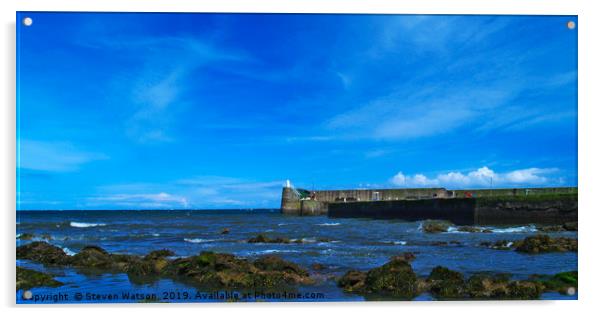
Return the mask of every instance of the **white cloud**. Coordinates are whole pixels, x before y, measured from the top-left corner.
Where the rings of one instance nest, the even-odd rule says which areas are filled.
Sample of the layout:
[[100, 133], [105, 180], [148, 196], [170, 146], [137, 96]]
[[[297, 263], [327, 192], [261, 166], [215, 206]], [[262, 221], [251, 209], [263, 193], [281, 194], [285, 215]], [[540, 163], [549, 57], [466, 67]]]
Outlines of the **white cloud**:
[[453, 172], [439, 174], [432, 178], [430, 178], [422, 174], [417, 174], [410, 176], [399, 172], [389, 180], [393, 185], [405, 187], [443, 187], [450, 188], [489, 187], [492, 185], [498, 187], [509, 185], [553, 185], [562, 183], [562, 178], [555, 178], [548, 175], [556, 173], [560, 170], [553, 168], [532, 168], [516, 170], [504, 173], [498, 173], [485, 166], [467, 173]]
[[107, 155], [100, 153], [86, 151], [78, 148], [68, 142], [44, 141], [40, 141], [21, 139], [18, 143], [18, 167], [21, 168], [42, 171], [64, 172], [77, 170], [83, 165], [92, 161], [99, 160], [108, 159]]
[[152, 194], [117, 194], [95, 197], [89, 198], [88, 200], [91, 205], [97, 204], [100, 205], [107, 205], [137, 208], [187, 208], [189, 204], [187, 199], [182, 196], [174, 195], [163, 192]]
[[254, 181], [246, 179], [218, 176], [199, 176], [160, 183], [138, 183], [120, 184], [98, 187], [99, 194], [86, 200], [86, 207], [104, 206], [111, 208], [121, 208], [146, 209], [150, 208], [165, 209], [191, 208], [192, 209], [268, 207], [275, 207], [279, 206], [281, 190], [284, 181]]
[[332, 118], [326, 123], [326, 127], [333, 131], [347, 135], [352, 138], [397, 139], [409, 139], [443, 134], [472, 122], [484, 113], [496, 108], [513, 98], [516, 92], [514, 84], [497, 83], [486, 86], [471, 85], [471, 89], [459, 89], [456, 85], [442, 84], [436, 89], [428, 86], [401, 86], [389, 95], [383, 96]]

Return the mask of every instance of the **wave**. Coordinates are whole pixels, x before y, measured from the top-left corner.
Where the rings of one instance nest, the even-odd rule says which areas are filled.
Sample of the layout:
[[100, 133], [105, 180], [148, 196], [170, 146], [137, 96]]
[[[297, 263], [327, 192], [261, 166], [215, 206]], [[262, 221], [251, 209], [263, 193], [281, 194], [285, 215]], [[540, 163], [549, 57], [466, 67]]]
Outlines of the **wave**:
[[490, 228], [491, 231], [495, 233], [526, 233], [537, 232], [537, 228], [533, 225], [530, 225], [526, 226], [511, 227], [503, 228]]
[[301, 251], [295, 250], [290, 250], [282, 249], [284, 250], [272, 249], [268, 249], [266, 250], [256, 251], [254, 251], [244, 252], [249, 255], [260, 255], [278, 253], [298, 253]]
[[77, 254], [77, 253], [73, 251], [66, 247], [63, 247], [62, 249], [65, 253], [66, 254], [69, 256], [73, 256]]
[[[498, 228], [487, 226], [475, 226], [475, 228], [492, 232], [493, 233], [527, 233], [538, 232], [537, 228], [533, 225], [528, 225], [526, 226], [518, 226], [510, 227]], [[455, 226], [451, 226], [447, 229], [447, 233], [469, 234], [471, 232], [457, 230], [459, 229]]]
[[327, 223], [315, 224], [318, 226], [337, 226], [341, 224], [337, 222], [333, 223]]
[[203, 243], [216, 241], [216, 239], [210, 239], [194, 238], [190, 239], [188, 238], [184, 238], [184, 241], [191, 243]]
[[471, 232], [464, 231], [460, 231], [454, 226], [450, 226], [449, 228], [448, 226], [447, 232], [450, 233], [459, 233], [463, 234], [465, 233], [467, 234]]
[[405, 245], [408, 243], [405, 241], [401, 240], [399, 241], [393, 241], [393, 244], [396, 245]]
[[70, 226], [72, 227], [81, 228], [95, 227], [100, 226], [106, 226], [106, 224], [102, 223], [94, 223], [76, 222], [70, 222]]

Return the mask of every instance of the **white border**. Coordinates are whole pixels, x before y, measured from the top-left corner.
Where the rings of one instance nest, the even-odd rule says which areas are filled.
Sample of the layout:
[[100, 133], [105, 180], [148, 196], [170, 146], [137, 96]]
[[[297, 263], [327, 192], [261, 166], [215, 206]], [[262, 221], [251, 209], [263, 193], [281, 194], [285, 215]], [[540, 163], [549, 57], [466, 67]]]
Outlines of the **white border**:
[[[100, 315], [110, 312], [135, 312], [156, 315], [162, 315], [168, 312], [165, 308], [175, 308], [177, 313], [187, 312], [209, 315], [224, 313], [274, 315], [316, 313], [318, 309], [341, 315], [366, 315], [376, 308], [375, 313], [456, 315], [572, 315], [599, 312], [602, 299], [598, 297], [602, 287], [599, 237], [602, 209], [597, 192], [602, 189], [601, 156], [601, 99], [602, 83], [599, 78], [602, 54], [600, 43], [602, 27], [598, 1], [520, 0], [458, 0], [418, 0], [414, 1], [384, 0], [221, 0], [217, 1], [191, 0], [25, 0], [18, 1], [2, 0], [2, 15], [1, 69], [0, 86], [3, 103], [1, 117], [2, 169], [0, 187], [3, 219], [2, 240], [3, 254], [1, 262], [3, 276], [0, 295], [2, 307], [12, 314], [41, 316], [49, 314], [74, 315], [89, 314]], [[580, 195], [579, 270], [581, 276], [579, 291], [579, 301], [491, 302], [401, 302], [365, 303], [205, 304], [95, 305], [82, 310], [81, 306], [56, 306], [27, 308], [14, 305], [15, 214], [15, 81], [14, 51], [15, 11], [118, 11], [141, 12], [210, 12], [381, 13], [458, 14], [531, 14], [578, 15], [579, 53], [579, 186]]]

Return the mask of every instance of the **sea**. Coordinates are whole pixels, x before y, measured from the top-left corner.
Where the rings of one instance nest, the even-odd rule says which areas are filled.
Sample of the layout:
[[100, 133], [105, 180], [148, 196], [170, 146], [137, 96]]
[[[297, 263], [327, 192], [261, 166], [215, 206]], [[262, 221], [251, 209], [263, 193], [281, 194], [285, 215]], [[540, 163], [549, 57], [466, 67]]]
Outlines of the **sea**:
[[[509, 273], [516, 279], [525, 279], [534, 274], [551, 274], [578, 269], [577, 253], [571, 252], [530, 255], [509, 250], [493, 250], [480, 245], [483, 241], [518, 240], [537, 233], [536, 226], [489, 226], [493, 233], [472, 233], [460, 232], [453, 226], [446, 232], [435, 234], [423, 233], [421, 222], [313, 216], [303, 217], [282, 215], [278, 209], [257, 210], [180, 210], [126, 211], [17, 211], [17, 235], [30, 233], [36, 236], [32, 241], [15, 239], [18, 246], [50, 236], [50, 243], [62, 248], [68, 255], [74, 255], [86, 245], [97, 245], [112, 253], [144, 255], [157, 249], [170, 249], [178, 256], [191, 256], [203, 251], [221, 252], [252, 259], [267, 255], [276, 255], [306, 268], [317, 282], [310, 286], [301, 286], [288, 293], [234, 293], [226, 291], [207, 292], [170, 279], [162, 279], [146, 284], [132, 283], [126, 274], [58, 267], [47, 267], [25, 260], [17, 260], [17, 265], [53, 274], [64, 285], [56, 288], [33, 288], [25, 297], [23, 291], [17, 291], [17, 303], [30, 304], [51, 303], [134, 303], [143, 301], [182, 302], [261, 301], [356, 301], [367, 300], [363, 296], [346, 293], [336, 286], [336, 279], [351, 269], [365, 271], [383, 265], [393, 256], [408, 252], [415, 253], [416, 259], [411, 263], [418, 276], [426, 277], [435, 266], [444, 266], [463, 273], [466, 277], [479, 272]], [[303, 243], [275, 244], [247, 243], [248, 239], [260, 234], [273, 237], [285, 237], [292, 240], [301, 239]], [[542, 300], [577, 300], [577, 295], [564, 295], [557, 293], [544, 293]], [[556, 232], [549, 235], [577, 238], [576, 232]], [[427, 294], [422, 294], [415, 300], [434, 300]], [[311, 268], [316, 263], [324, 267], [316, 271]], [[228, 234], [221, 234], [224, 229], [230, 230]]]

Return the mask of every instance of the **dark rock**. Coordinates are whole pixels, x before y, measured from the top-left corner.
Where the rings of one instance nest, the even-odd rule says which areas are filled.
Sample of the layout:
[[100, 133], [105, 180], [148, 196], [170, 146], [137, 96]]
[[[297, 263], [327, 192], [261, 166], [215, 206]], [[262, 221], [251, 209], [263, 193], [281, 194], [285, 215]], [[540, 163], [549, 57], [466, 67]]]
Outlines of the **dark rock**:
[[396, 258], [382, 266], [368, 271], [366, 275], [364, 290], [368, 293], [372, 293], [382, 295], [409, 299], [418, 295], [418, 279], [411, 266], [406, 260]]
[[429, 284], [431, 293], [438, 298], [459, 298], [464, 296], [464, 287], [465, 283], [463, 275], [460, 273], [441, 266], [436, 266], [431, 272], [427, 280]]
[[554, 225], [552, 226], [540, 226], [536, 229], [542, 232], [561, 232], [566, 230], [563, 225]]
[[52, 245], [45, 242], [32, 242], [32, 243], [18, 247], [16, 253], [16, 259], [25, 259], [30, 260], [44, 264], [51, 265], [65, 265], [70, 263], [71, 256], [70, 258], [61, 248]]
[[34, 234], [28, 233], [24, 233], [19, 235], [18, 239], [23, 240], [32, 240], [35, 236]]
[[390, 260], [394, 261], [397, 260], [403, 260], [409, 262], [413, 261], [416, 257], [414, 253], [408, 252], [404, 252], [403, 254], [391, 257]]
[[269, 256], [264, 256], [258, 259], [254, 262], [254, 266], [262, 270], [271, 271], [288, 272], [302, 276], [309, 276], [308, 272], [303, 269], [297, 265], [291, 262], [286, 261], [279, 257], [271, 255], [267, 255]]
[[578, 246], [577, 239], [567, 238], [565, 237], [553, 238], [547, 235], [538, 235], [534, 236], [527, 237], [522, 241], [516, 242], [516, 251], [528, 253], [532, 254], [552, 252], [563, 252], [572, 251], [576, 252], [578, 250]]
[[49, 241], [53, 239], [51, 235], [49, 234], [43, 234], [40, 236], [43, 240], [44, 239]]
[[544, 291], [544, 287], [540, 284], [535, 282], [523, 281], [513, 281], [508, 284], [506, 295], [502, 298], [514, 299], [527, 300], [531, 300], [538, 299]]
[[495, 242], [481, 242], [480, 245], [489, 248], [499, 250], [510, 250], [515, 243], [515, 241], [501, 240], [499, 240]]
[[366, 273], [355, 270], [350, 270], [337, 281], [337, 285], [345, 291], [350, 292], [360, 292], [363, 290], [364, 284], [366, 277]]
[[51, 275], [44, 273], [16, 266], [16, 290], [26, 290], [31, 289], [37, 287], [58, 287], [64, 284], [54, 279]]
[[318, 271], [322, 270], [326, 268], [325, 266], [319, 263], [315, 263], [311, 265], [311, 268], [316, 271]]
[[43, 242], [35, 242], [17, 248], [17, 258], [33, 260], [37, 262], [57, 264], [67, 266], [93, 268], [111, 271], [125, 272], [133, 283], [144, 282], [158, 278], [163, 277], [181, 280], [203, 288], [221, 289], [226, 288], [243, 288], [247, 289], [268, 288], [275, 289], [302, 284], [309, 284], [313, 282], [307, 271], [295, 264], [275, 256], [265, 256], [251, 262], [246, 259], [236, 257], [230, 254], [207, 252], [202, 252], [195, 256], [170, 260], [174, 253], [166, 249], [154, 251], [143, 257], [123, 254], [111, 254], [96, 246], [86, 246], [79, 253], [72, 257], [68, 256], [59, 248]]
[[427, 220], [422, 223], [422, 230], [427, 233], [436, 233], [447, 232], [449, 227], [453, 225], [449, 222], [447, 221], [435, 220]]
[[568, 231], [577, 231], [578, 229], [578, 222], [568, 222], [563, 225], [563, 228]]
[[94, 268], [99, 268], [108, 269], [114, 267], [114, 260], [112, 259], [110, 254], [103, 249], [97, 246], [85, 246], [80, 252], [73, 256], [71, 262], [73, 266], [81, 267]]
[[172, 251], [167, 249], [162, 249], [160, 250], [156, 250], [151, 252], [144, 257], [145, 260], [149, 260], [161, 258], [174, 256], [176, 254]]
[[478, 227], [472, 226], [460, 226], [456, 228], [458, 229], [457, 230], [462, 232], [479, 233], [483, 232], [483, 229]]
[[565, 295], [569, 293], [569, 288], [577, 289], [578, 285], [578, 275], [577, 271], [570, 271], [556, 274], [552, 276], [538, 275], [532, 276], [531, 281], [540, 282], [544, 286], [547, 291], [556, 291]]
[[230, 230], [229, 228], [224, 228], [221, 232], [221, 234], [229, 234]]
[[270, 238], [262, 234], [260, 234], [255, 237], [249, 239], [247, 243], [290, 243], [290, 239], [282, 237]]
[[444, 246], [448, 244], [446, 241], [434, 241], [430, 243], [430, 245], [435, 246]]
[[178, 275], [202, 287], [221, 288], [227, 287], [238, 288], [255, 288], [278, 287], [299, 284], [308, 284], [312, 282], [307, 271], [292, 263], [275, 256], [262, 257], [251, 263], [245, 259], [241, 259], [229, 254], [223, 254], [208, 252], [203, 252], [196, 256], [174, 260], [163, 273], [169, 275]]
[[492, 276], [484, 275], [473, 275], [467, 282], [466, 290], [471, 298], [484, 299], [517, 299], [521, 300], [538, 299], [544, 291], [544, 286], [538, 282], [528, 281], [510, 281], [507, 276], [502, 276], [496, 275]]

